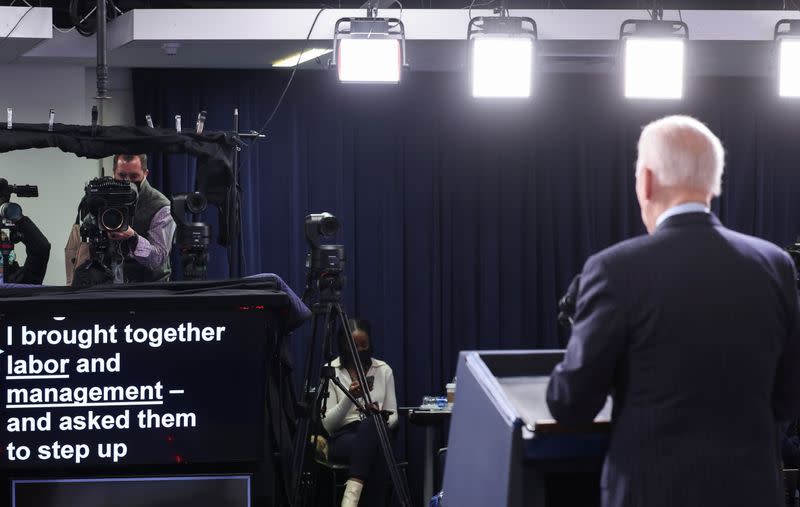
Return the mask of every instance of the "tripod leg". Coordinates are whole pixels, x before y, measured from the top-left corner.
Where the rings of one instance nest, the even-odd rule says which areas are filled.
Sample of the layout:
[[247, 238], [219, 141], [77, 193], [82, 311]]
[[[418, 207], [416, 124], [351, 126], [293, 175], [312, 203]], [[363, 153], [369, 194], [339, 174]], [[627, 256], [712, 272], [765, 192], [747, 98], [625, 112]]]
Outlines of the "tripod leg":
[[[368, 408], [368, 412], [373, 419], [384, 456], [396, 494], [401, 504], [405, 507], [411, 507], [410, 493], [404, 477], [400, 472], [392, 448], [386, 423], [381, 414]], [[358, 351], [352, 336], [352, 332], [346, 315], [340, 305], [336, 303], [335, 307], [338, 313], [342, 328], [345, 333], [346, 341], [359, 382], [362, 387], [361, 391], [367, 408], [373, 404], [369, 391], [364, 370], [358, 359]]]
[[[292, 458], [292, 480], [291, 505], [298, 507], [304, 504], [304, 496], [309, 488], [304, 488], [303, 481], [307, 455], [311, 452], [309, 442], [311, 423], [319, 419], [319, 387], [314, 391], [314, 396], [310, 397], [309, 393], [312, 382], [316, 383], [320, 377], [327, 335], [330, 328], [330, 324], [335, 318], [332, 304], [316, 304], [313, 309], [312, 324], [312, 335], [303, 383], [303, 398], [304, 406], [303, 413], [298, 419]], [[323, 325], [319, 321], [320, 317], [324, 318]], [[318, 333], [323, 333], [322, 337], [318, 337]]]

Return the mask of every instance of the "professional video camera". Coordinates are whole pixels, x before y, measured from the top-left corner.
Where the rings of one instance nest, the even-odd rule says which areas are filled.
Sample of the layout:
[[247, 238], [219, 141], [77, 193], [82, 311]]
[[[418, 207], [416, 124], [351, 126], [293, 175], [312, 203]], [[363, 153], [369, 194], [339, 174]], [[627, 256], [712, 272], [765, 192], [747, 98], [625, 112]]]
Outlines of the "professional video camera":
[[296, 428], [291, 467], [291, 505], [299, 507], [311, 504], [314, 479], [314, 467], [309, 466], [311, 450], [308, 442], [317, 440], [311, 437], [321, 426], [321, 418], [326, 411], [330, 382], [355, 406], [363, 418], [371, 418], [400, 506], [407, 507], [411, 505], [409, 490], [405, 477], [400, 470], [393, 452], [384, 414], [376, 409], [368, 390], [362, 390], [361, 401], [339, 380], [330, 362], [334, 356], [332, 345], [335, 337], [340, 337], [344, 346], [341, 355], [349, 354], [355, 370], [355, 377], [362, 386], [370, 385], [363, 367], [358, 358], [358, 352], [347, 316], [341, 303], [341, 293], [344, 287], [345, 250], [343, 245], [321, 244], [321, 238], [334, 236], [340, 229], [340, 221], [329, 213], [309, 214], [305, 219], [304, 228], [309, 250], [306, 260], [307, 274], [303, 302], [312, 309], [312, 334], [306, 354], [306, 365], [303, 377], [302, 400], [298, 402]]
[[22, 209], [20, 205], [16, 203], [10, 202], [11, 194], [15, 194], [19, 197], [38, 197], [38, 187], [31, 185], [10, 185], [6, 179], [0, 178], [0, 230], [1, 234], [0, 238], [0, 262], [11, 263], [11, 258], [14, 244], [18, 243], [24, 239], [22, 235], [16, 228], [16, 223], [22, 216]]
[[[174, 243], [178, 245], [180, 252], [184, 280], [206, 280], [209, 255], [208, 254], [208, 246], [211, 241], [211, 229], [209, 225], [203, 222], [195, 222], [196, 216], [203, 212], [207, 206], [207, 199], [201, 192], [175, 194], [171, 201], [171, 213], [177, 225]], [[186, 220], [186, 213], [192, 214], [191, 221]]]
[[91, 243], [96, 247], [105, 247], [108, 243], [108, 237], [107, 232], [125, 232], [133, 222], [138, 193], [136, 185], [128, 181], [120, 181], [110, 177], [101, 177], [90, 180], [85, 187], [85, 195], [80, 205], [80, 214], [85, 217], [80, 228], [81, 240]]
[[310, 214], [306, 217], [304, 225], [306, 239], [309, 247], [309, 252], [306, 259], [307, 277], [303, 298], [305, 302], [308, 295], [315, 289], [320, 290], [322, 297], [326, 296], [328, 292], [332, 291], [334, 300], [338, 300], [337, 296], [344, 286], [345, 278], [342, 273], [345, 265], [345, 251], [343, 245], [320, 244], [321, 238], [335, 235], [341, 226], [338, 219], [330, 213], [325, 212], [320, 214]]

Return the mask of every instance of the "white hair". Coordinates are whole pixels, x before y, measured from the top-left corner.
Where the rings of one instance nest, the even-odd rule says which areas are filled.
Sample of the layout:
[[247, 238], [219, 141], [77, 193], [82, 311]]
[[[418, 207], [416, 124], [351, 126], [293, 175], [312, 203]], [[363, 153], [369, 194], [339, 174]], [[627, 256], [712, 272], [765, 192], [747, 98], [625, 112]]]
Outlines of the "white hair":
[[638, 158], [636, 166], [637, 177], [645, 167], [653, 171], [660, 183], [667, 186], [682, 186], [717, 196], [721, 195], [721, 181], [724, 163], [724, 150], [721, 142], [705, 124], [691, 117], [675, 115], [663, 118], [649, 124], [643, 130], [638, 143]]

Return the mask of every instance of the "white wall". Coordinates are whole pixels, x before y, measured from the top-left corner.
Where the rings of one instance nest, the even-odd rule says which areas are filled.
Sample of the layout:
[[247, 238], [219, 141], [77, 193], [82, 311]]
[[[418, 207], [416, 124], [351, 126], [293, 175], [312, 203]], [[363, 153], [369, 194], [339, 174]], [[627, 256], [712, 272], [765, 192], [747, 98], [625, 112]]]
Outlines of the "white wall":
[[[32, 218], [52, 244], [51, 255], [44, 284], [61, 285], [65, 284], [64, 247], [86, 182], [99, 174], [99, 161], [82, 158], [52, 148], [20, 151], [0, 154], [0, 177], [6, 178], [10, 183], [38, 185], [40, 197], [15, 200], [22, 206], [24, 213]], [[89, 125], [91, 121], [91, 107], [94, 103], [95, 73], [93, 68], [88, 69], [81, 65], [10, 64], [0, 66], [0, 128], [5, 128], [5, 113], [7, 106], [14, 109], [14, 122], [27, 123], [46, 123], [50, 107], [54, 109], [57, 123]], [[111, 76], [111, 99], [104, 104], [104, 125], [132, 124], [133, 108], [130, 71], [114, 69]], [[19, 244], [16, 251], [21, 263], [25, 257], [23, 245]]]

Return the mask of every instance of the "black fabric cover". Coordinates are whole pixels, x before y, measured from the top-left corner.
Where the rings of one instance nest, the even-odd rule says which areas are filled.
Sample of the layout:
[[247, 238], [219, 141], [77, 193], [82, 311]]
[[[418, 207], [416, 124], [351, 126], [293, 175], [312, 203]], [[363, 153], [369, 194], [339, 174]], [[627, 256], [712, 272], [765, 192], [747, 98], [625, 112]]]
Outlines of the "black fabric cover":
[[51, 133], [47, 124], [13, 124], [11, 130], [0, 128], [0, 153], [31, 148], [58, 148], [65, 152], [93, 159], [102, 158], [118, 154], [163, 153], [186, 153], [197, 157], [197, 172], [196, 189], [205, 194], [209, 202], [218, 206], [221, 210], [219, 244], [228, 245], [239, 233], [238, 192], [234, 184], [233, 169], [234, 152], [238, 145], [236, 138], [231, 134], [220, 132], [207, 132], [202, 134], [182, 133], [167, 129], [142, 127], [106, 126], [87, 126], [55, 124]]

